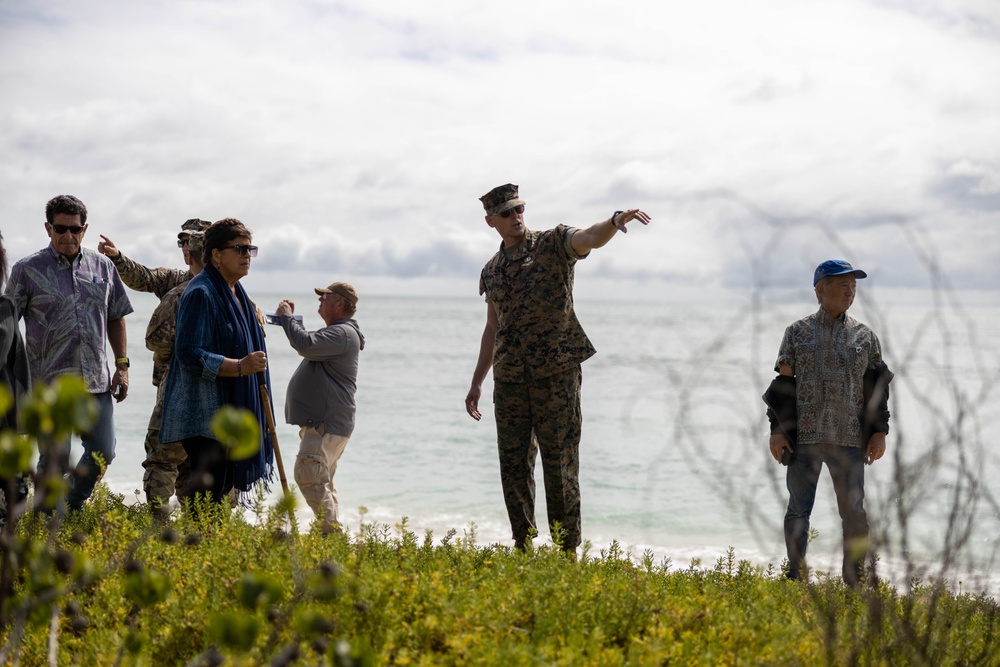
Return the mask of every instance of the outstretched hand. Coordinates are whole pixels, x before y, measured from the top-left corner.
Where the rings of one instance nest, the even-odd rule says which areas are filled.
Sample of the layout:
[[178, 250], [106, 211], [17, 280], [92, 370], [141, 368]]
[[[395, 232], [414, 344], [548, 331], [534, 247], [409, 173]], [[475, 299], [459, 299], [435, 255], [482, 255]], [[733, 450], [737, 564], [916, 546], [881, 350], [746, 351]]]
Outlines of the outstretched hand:
[[104, 235], [100, 235], [101, 240], [98, 244], [98, 251], [103, 254], [111, 258], [117, 257], [120, 253], [113, 241]]
[[626, 223], [636, 219], [646, 226], [651, 220], [649, 215], [638, 209], [629, 209], [614, 216], [613, 224], [624, 233], [627, 233]]

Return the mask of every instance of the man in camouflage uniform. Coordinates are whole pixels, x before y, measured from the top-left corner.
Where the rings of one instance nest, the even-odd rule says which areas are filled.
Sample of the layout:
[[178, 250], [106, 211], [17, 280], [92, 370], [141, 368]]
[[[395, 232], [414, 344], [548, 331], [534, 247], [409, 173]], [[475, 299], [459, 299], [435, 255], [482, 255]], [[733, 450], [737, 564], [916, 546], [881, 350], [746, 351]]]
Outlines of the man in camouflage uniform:
[[581, 363], [596, 352], [574, 314], [572, 294], [575, 262], [608, 242], [633, 219], [647, 225], [650, 217], [638, 209], [616, 212], [610, 217], [582, 230], [560, 225], [548, 231], [532, 232], [523, 225], [524, 202], [519, 197], [517, 185], [509, 184], [496, 187], [480, 199], [487, 213], [485, 220], [503, 239], [499, 251], [482, 269], [479, 291], [487, 300], [487, 317], [478, 359], [466, 401], [467, 413], [478, 421], [482, 418], [478, 406], [483, 382], [491, 367], [494, 375], [494, 402], [502, 485], [515, 546], [521, 550], [532, 531], [537, 532], [534, 505], [534, 462], [541, 450], [547, 512], [551, 531], [557, 522], [563, 531], [562, 548], [574, 554], [581, 541], [581, 516], [578, 474], [582, 418], [580, 406]]
[[[181, 297], [190, 282], [189, 278], [168, 292], [154, 311], [146, 330], [146, 347], [153, 352], [154, 383], [157, 387], [156, 402], [149, 423], [146, 442], [146, 458], [143, 463], [144, 470], [143, 487], [150, 505], [160, 514], [166, 514], [170, 498], [176, 491], [178, 498], [185, 497], [185, 490], [190, 474], [190, 466], [182, 442], [159, 443], [159, 434], [167, 377], [173, 353], [176, 330], [176, 317]], [[188, 238], [187, 253], [191, 277], [198, 274], [203, 268], [203, 233], [193, 230]]]
[[[159, 429], [162, 412], [162, 393], [172, 351], [173, 326], [169, 326], [170, 350], [164, 355], [149, 345], [150, 330], [159, 319], [155, 312], [147, 331], [147, 346], [155, 351], [152, 376], [153, 385], [158, 387], [156, 403], [151, 416], [144, 445], [146, 454], [143, 485], [147, 500], [155, 509], [158, 505], [165, 510], [176, 485], [180, 490], [186, 482], [188, 470], [183, 447], [179, 447], [179, 458], [175, 446], [159, 444]], [[102, 236], [97, 249], [111, 259], [125, 284], [136, 291], [151, 292], [162, 300], [157, 310], [176, 314], [176, 301], [172, 309], [162, 309], [163, 301], [172, 290], [187, 283], [201, 268], [199, 248], [197, 270], [192, 265], [190, 246], [192, 236], [202, 234], [212, 223], [196, 218], [185, 221], [176, 239], [189, 269], [174, 269], [163, 267], [151, 269], [125, 256], [108, 237]], [[157, 343], [161, 347], [166, 345], [162, 328], [158, 326]]]

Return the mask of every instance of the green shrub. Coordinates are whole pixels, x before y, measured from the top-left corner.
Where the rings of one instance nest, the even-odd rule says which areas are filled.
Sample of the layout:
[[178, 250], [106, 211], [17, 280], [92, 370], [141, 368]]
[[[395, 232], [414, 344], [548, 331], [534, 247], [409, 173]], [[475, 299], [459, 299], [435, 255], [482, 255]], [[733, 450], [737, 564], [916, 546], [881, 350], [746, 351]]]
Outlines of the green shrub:
[[[523, 553], [500, 545], [478, 545], [475, 525], [437, 540], [428, 532], [421, 538], [410, 531], [405, 517], [396, 527], [364, 523], [357, 535], [299, 531], [290, 518], [291, 498], [268, 509], [258, 497], [252, 523], [226, 506], [197, 500], [193, 511], [160, 520], [144, 505], [130, 505], [101, 484], [83, 510], [61, 521], [30, 513], [5, 535], [3, 568], [10, 574], [0, 607], [0, 664], [46, 664], [52, 647], [59, 665], [330, 664], [348, 667], [375, 665], [692, 665], [737, 664], [788, 665], [1000, 665], [1000, 609], [991, 597], [951, 594], [944, 582], [914, 585], [906, 595], [883, 583], [872, 589], [851, 590], [827, 576], [814, 575], [808, 584], [784, 580], [776, 567], [757, 568], [730, 551], [711, 568], [674, 568], [668, 559], [657, 565], [648, 551], [637, 559], [615, 542], [594, 558], [586, 544], [579, 562], [556, 546], [528, 546]], [[86, 406], [70, 401], [73, 415], [86, 419]], [[249, 431], [235, 417], [236, 430]]]

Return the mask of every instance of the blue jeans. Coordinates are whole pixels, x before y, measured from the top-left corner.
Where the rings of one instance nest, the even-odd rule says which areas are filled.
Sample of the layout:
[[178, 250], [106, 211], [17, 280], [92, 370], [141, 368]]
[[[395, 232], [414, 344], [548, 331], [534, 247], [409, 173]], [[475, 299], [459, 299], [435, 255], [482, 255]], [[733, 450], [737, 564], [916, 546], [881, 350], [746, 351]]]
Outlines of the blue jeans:
[[822, 465], [826, 464], [832, 479], [842, 523], [844, 546], [843, 578], [850, 586], [860, 583], [861, 570], [868, 553], [869, 524], [864, 506], [864, 461], [865, 449], [833, 445], [800, 445], [796, 445], [795, 458], [787, 470], [786, 482], [789, 493], [789, 501], [784, 520], [784, 533], [789, 564], [788, 578], [800, 579], [804, 568], [810, 521]]
[[[80, 509], [85, 501], [91, 496], [96, 485], [103, 473], [93, 458], [94, 454], [101, 454], [104, 466], [109, 466], [114, 458], [116, 442], [113, 413], [113, 401], [110, 391], [92, 395], [98, 402], [100, 410], [97, 421], [89, 432], [80, 434], [84, 451], [70, 478], [70, 489], [66, 501], [69, 509]], [[65, 442], [58, 444], [59, 452], [64, 460], [68, 460], [72, 443], [68, 437]], [[43, 470], [45, 466], [45, 455], [39, 455], [38, 470]]]

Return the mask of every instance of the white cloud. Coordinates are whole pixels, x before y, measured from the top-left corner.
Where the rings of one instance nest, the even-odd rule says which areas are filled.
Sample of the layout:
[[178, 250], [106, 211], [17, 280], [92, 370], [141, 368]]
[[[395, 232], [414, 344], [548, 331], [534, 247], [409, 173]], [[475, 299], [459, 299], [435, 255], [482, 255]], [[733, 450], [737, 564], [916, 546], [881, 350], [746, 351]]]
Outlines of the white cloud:
[[12, 257], [42, 246], [41, 213], [46, 199], [63, 191], [79, 195], [92, 210], [91, 246], [100, 230], [144, 262], [174, 264], [173, 231], [186, 217], [239, 217], [253, 229], [263, 251], [255, 266], [267, 287], [314, 276], [315, 284], [328, 282], [331, 269], [397, 287], [407, 283], [474, 295], [479, 268], [500, 241], [484, 223], [477, 197], [496, 184], [513, 180], [529, 202], [528, 226], [587, 225], [625, 206], [642, 206], [655, 222], [616, 241], [581, 265], [579, 282], [605, 275], [680, 292], [732, 286], [777, 242], [795, 255], [786, 262], [800, 272], [837, 251], [854, 251], [856, 261], [878, 262], [887, 281], [914, 280], [910, 253], [879, 246], [907, 224], [920, 230], [960, 287], [995, 289], [1000, 249], [987, 230], [997, 226], [1000, 52], [994, 3], [810, 1], [672, 3], [512, 2], [491, 5], [463, 2], [223, 2], [131, 3], [103, 0], [82, 4], [61, 0], [8, 3], [0, 13], [0, 152], [0, 215]]

